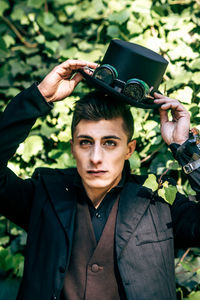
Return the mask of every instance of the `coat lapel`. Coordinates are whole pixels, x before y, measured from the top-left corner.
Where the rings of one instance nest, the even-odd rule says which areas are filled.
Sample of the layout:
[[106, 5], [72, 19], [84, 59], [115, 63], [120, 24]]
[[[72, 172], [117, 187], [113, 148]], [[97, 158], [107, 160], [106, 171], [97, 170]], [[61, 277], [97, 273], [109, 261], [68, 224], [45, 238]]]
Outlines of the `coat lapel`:
[[71, 184], [69, 182], [69, 176], [57, 175], [48, 176], [50, 175], [46, 176], [43, 176], [43, 180], [56, 214], [61, 224], [66, 232], [69, 239], [70, 240], [72, 240], [74, 223], [76, 208], [76, 196], [75, 187]]
[[126, 246], [130, 238], [137, 226], [140, 220], [143, 216], [149, 205], [152, 197], [152, 191], [142, 186], [135, 183], [129, 182], [125, 186], [120, 195], [120, 198], [117, 218], [116, 227], [116, 249], [117, 259], [121, 259], [120, 258], [123, 253], [123, 250]]

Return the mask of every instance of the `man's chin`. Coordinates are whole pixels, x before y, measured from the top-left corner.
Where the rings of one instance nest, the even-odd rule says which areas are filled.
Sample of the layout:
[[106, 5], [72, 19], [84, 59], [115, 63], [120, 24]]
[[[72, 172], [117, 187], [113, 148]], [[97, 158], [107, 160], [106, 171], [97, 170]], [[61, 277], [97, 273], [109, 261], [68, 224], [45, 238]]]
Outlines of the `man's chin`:
[[117, 181], [115, 185], [115, 181], [108, 180], [101, 178], [96, 177], [91, 180], [87, 180], [83, 181], [85, 187], [88, 187], [91, 191], [91, 189], [98, 190], [96, 189], [106, 190], [104, 191], [109, 190], [116, 185], [117, 185], [118, 182]]
[[90, 188], [96, 189], [100, 189], [104, 188], [104, 190], [107, 186], [109, 189], [110, 184], [111, 183], [104, 180], [98, 179], [94, 179], [96, 180], [89, 181], [85, 181], [86, 186], [88, 186]]

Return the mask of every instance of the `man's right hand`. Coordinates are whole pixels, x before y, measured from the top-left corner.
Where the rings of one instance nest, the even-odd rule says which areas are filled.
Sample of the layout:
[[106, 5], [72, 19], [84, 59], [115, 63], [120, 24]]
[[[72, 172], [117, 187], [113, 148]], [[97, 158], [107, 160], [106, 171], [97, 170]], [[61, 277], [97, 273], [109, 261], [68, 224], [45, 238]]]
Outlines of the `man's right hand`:
[[90, 67], [90, 68], [94, 69], [98, 66], [96, 63], [92, 63], [87, 61], [79, 60], [67, 60], [54, 68], [43, 80], [38, 86], [38, 88], [40, 92], [46, 100], [48, 102], [52, 102], [59, 101], [65, 98], [71, 94], [76, 86], [83, 78], [81, 74], [77, 72], [73, 77], [73, 72], [77, 70], [78, 69], [83, 68], [86, 66]]

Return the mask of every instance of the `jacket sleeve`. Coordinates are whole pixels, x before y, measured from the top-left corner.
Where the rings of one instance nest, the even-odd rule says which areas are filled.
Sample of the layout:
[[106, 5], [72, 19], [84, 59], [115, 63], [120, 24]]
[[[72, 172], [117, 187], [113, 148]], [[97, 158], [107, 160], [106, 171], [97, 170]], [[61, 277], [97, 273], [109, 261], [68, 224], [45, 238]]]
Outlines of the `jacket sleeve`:
[[[174, 203], [171, 207], [172, 221], [174, 233], [175, 243], [175, 247], [200, 247], [200, 202], [191, 201], [184, 196], [178, 193], [176, 199]], [[182, 145], [174, 144], [170, 145], [170, 147], [174, 156], [181, 165], [182, 167], [191, 162], [196, 158], [200, 157], [200, 151], [195, 142], [191, 142], [188, 140]], [[192, 188], [196, 191], [196, 199], [200, 201], [200, 168], [197, 168], [192, 172], [187, 175]]]
[[177, 192], [177, 196], [172, 206], [170, 206], [172, 219], [172, 223], [174, 235], [175, 247], [179, 248], [194, 247], [200, 247], [200, 202], [197, 203], [193, 201], [191, 201], [183, 195]]
[[1, 116], [0, 121], [0, 213], [8, 218], [15, 223], [23, 228], [27, 228], [31, 207], [35, 189], [36, 179], [32, 178], [23, 180], [15, 175], [7, 166], [8, 161], [15, 153], [20, 143], [24, 141], [28, 135], [38, 116], [39, 117], [45, 115], [51, 110], [52, 106], [46, 102], [46, 100], [42, 97], [35, 83], [31, 87], [23, 91], [14, 98], [10, 102]]
[[[183, 167], [189, 163], [194, 161], [196, 159], [200, 159], [200, 150], [197, 146], [195, 142], [191, 142], [189, 138], [184, 144], [180, 145], [176, 144], [171, 144], [170, 146], [170, 150], [171, 148], [174, 157], [180, 164]], [[196, 191], [197, 195], [197, 200], [200, 200], [200, 167], [189, 173], [188, 172], [187, 176], [192, 188]]]

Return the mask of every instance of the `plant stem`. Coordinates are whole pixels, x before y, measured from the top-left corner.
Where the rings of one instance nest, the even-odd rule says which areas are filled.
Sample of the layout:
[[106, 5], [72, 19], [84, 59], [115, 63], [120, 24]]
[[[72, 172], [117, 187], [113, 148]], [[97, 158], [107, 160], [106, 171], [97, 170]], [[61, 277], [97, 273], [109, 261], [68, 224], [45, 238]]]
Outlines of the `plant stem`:
[[25, 46], [29, 48], [36, 48], [38, 45], [38, 43], [34, 43], [32, 44], [26, 41], [22, 35], [19, 31], [9, 20], [9, 19], [2, 15], [1, 17], [4, 21], [11, 29], [16, 35]]

